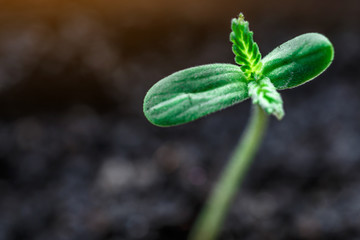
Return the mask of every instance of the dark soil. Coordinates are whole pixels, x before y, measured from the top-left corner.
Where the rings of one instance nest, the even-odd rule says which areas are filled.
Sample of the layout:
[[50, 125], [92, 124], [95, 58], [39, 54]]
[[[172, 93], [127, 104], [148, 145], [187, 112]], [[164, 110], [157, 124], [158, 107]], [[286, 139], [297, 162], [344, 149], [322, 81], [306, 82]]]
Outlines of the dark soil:
[[229, 39], [230, 19], [242, 11], [249, 21], [263, 55], [284, 41], [306, 32], [320, 32], [328, 36], [335, 46], [335, 59], [331, 67], [317, 79], [298, 88], [281, 92], [285, 103], [286, 116], [281, 122], [272, 119], [264, 142], [228, 215], [220, 238], [225, 240], [290, 239], [318, 240], [323, 239], [360, 240], [360, 133], [360, 2], [356, 0], [330, 1], [235, 1], [230, 0], [168, 1], [81, 1], [3, 0], [0, 12], [0, 240], [50, 240], [186, 239], [194, 220], [233, 149], [248, 119], [250, 106], [248, 101], [189, 124], [172, 128], [158, 128], [147, 122], [142, 113], [142, 100], [149, 87], [163, 77], [175, 71], [191, 66], [216, 62], [234, 62]]

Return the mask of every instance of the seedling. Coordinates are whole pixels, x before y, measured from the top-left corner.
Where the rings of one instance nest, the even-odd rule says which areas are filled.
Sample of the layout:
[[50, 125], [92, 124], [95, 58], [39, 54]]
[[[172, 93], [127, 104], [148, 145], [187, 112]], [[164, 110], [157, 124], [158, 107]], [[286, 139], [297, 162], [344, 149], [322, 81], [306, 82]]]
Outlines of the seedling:
[[301, 35], [284, 43], [262, 58], [258, 46], [253, 39], [253, 32], [249, 30], [249, 24], [244, 18], [243, 13], [237, 18], [232, 19], [230, 40], [233, 44], [232, 49], [235, 55], [235, 62], [239, 65], [227, 64], [211, 64], [194, 67], [176, 72], [156, 83], [145, 96], [143, 110], [148, 120], [155, 125], [164, 127], [182, 124], [192, 121], [250, 98], [252, 99], [253, 109], [248, 125], [219, 181], [199, 217], [190, 235], [190, 239], [199, 240], [209, 240], [217, 237], [228, 208], [261, 142], [267, 125], [268, 115], [273, 115], [279, 120], [284, 117], [283, 101], [278, 91], [299, 86], [313, 79], [324, 71], [332, 62], [334, 55], [333, 47], [330, 41], [324, 36], [318, 33], [309, 33]]

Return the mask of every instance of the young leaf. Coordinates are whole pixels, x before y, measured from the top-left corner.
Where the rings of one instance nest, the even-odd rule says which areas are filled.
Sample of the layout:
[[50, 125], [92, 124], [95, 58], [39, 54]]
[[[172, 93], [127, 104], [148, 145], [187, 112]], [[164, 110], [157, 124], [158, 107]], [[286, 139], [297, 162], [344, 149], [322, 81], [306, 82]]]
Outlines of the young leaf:
[[334, 55], [333, 47], [330, 41], [323, 35], [316, 33], [306, 33], [286, 42], [275, 49], [271, 52], [262, 60], [263, 64], [262, 74], [267, 77], [269, 77], [271, 81], [277, 89], [281, 89], [292, 88], [311, 80], [323, 72], [332, 62]]
[[253, 104], [259, 104], [268, 114], [272, 114], [274, 115], [280, 120], [283, 118], [284, 114], [283, 106], [283, 102], [281, 97], [274, 86], [271, 82], [269, 78], [265, 77], [257, 81], [253, 81], [249, 82], [248, 86], [249, 90], [249, 95], [252, 99]]
[[235, 55], [235, 62], [240, 65], [242, 70], [248, 78], [253, 78], [252, 74], [257, 74], [261, 69], [262, 65], [261, 61], [261, 55], [257, 44], [253, 39], [253, 32], [249, 30], [249, 22], [245, 21], [242, 12], [237, 19], [234, 18], [231, 25], [232, 31], [230, 35], [230, 40], [233, 44], [232, 49]]
[[247, 81], [239, 66], [228, 64], [209, 64], [190, 68], [176, 72], [156, 83], [148, 92], [145, 97], [143, 107], [144, 113], [148, 120], [154, 124], [160, 126], [170, 126], [177, 125], [192, 121], [211, 113], [225, 108], [242, 101], [248, 98], [248, 94]]

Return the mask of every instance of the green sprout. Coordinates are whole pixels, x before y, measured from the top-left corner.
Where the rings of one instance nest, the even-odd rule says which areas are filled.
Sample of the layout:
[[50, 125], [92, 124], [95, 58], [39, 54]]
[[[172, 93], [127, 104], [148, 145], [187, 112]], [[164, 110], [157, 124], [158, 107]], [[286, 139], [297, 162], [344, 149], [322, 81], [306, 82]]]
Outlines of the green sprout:
[[249, 24], [244, 18], [243, 13], [237, 18], [232, 19], [230, 40], [233, 44], [232, 49], [235, 55], [235, 61], [238, 65], [220, 63], [197, 66], [173, 73], [156, 83], [147, 93], [144, 100], [143, 110], [146, 117], [154, 125], [166, 127], [184, 124], [251, 98], [254, 107], [248, 124], [228, 164], [208, 201], [200, 214], [190, 235], [190, 239], [199, 240], [206, 240], [215, 239], [218, 235], [227, 211], [233, 199], [260, 144], [267, 126], [268, 115], [273, 115], [280, 120], [284, 117], [283, 101], [278, 91], [299, 86], [313, 79], [327, 69], [334, 57], [334, 51], [331, 42], [324, 36], [318, 33], [309, 33], [301, 35], [284, 43], [262, 58], [258, 46], [253, 39], [253, 32], [249, 30]]

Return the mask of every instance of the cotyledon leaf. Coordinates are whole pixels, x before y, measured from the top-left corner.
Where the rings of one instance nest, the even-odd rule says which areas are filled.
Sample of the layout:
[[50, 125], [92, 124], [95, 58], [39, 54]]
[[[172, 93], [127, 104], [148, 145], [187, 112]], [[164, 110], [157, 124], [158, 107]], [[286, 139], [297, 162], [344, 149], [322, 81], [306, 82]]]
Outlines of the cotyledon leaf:
[[145, 97], [143, 107], [144, 113], [148, 120], [152, 123], [159, 126], [173, 126], [189, 122], [216, 111], [223, 109], [248, 98], [248, 92], [247, 81], [239, 66], [228, 64], [210, 64], [190, 68], [176, 72], [164, 78], [155, 84], [148, 92]]
[[292, 88], [311, 80], [323, 72], [332, 62], [334, 55], [334, 50], [330, 41], [324, 36], [318, 33], [308, 33], [299, 36], [282, 44], [267, 55], [262, 61], [263, 65], [262, 72], [264, 76], [268, 77], [277, 89], [283, 89]]

